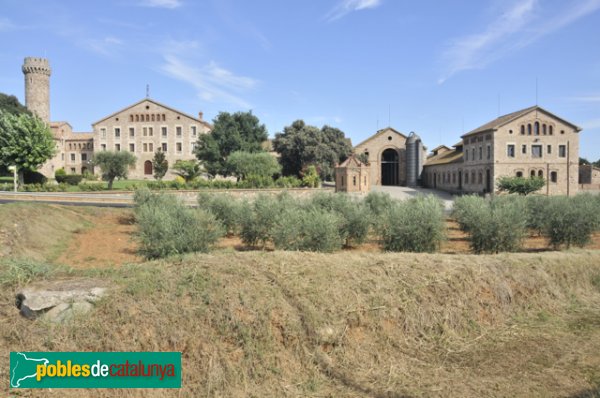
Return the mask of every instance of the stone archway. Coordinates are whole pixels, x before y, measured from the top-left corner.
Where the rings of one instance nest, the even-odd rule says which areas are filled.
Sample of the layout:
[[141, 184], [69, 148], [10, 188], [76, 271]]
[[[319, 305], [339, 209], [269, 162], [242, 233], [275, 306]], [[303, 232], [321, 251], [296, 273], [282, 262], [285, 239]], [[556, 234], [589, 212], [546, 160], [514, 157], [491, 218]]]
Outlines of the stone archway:
[[381, 157], [381, 185], [399, 185], [399, 156], [398, 151], [392, 148], [388, 148], [382, 152]]

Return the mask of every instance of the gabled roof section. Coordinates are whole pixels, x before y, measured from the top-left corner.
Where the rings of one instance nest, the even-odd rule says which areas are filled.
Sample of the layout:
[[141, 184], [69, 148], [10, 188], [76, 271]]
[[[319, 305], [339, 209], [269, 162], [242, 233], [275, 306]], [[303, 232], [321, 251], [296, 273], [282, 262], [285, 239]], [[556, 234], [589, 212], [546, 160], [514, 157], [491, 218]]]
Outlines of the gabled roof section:
[[113, 117], [129, 109], [141, 104], [145, 102], [149, 102], [172, 111], [192, 119], [202, 124], [211, 129], [212, 129], [212, 125], [205, 121], [197, 118], [166, 105], [154, 100], [150, 98], [144, 98], [144, 99], [123, 108], [91, 124], [93, 126]]
[[380, 135], [387, 133], [392, 133], [397, 134], [404, 138], [405, 139], [407, 139], [407, 136], [391, 127], [387, 127], [377, 131], [375, 134], [369, 137], [358, 144], [354, 146], [357, 147], [375, 138]]
[[338, 167], [362, 167], [366, 165], [360, 161], [356, 156], [357, 155], [352, 154], [347, 159], [337, 166]]
[[428, 157], [424, 165], [425, 166], [429, 166], [445, 164], [454, 163], [463, 163], [463, 153], [459, 151], [455, 150], [450, 150], [437, 155], [435, 155]]
[[462, 136], [463, 137], [468, 136], [482, 132], [496, 130], [501, 127], [516, 119], [525, 115], [533, 111], [538, 111], [543, 112], [550, 116], [555, 118], [573, 127], [577, 132], [581, 131], [580, 127], [571, 123], [544, 109], [536, 105], [531, 107], [507, 114], [499, 117], [467, 133]]

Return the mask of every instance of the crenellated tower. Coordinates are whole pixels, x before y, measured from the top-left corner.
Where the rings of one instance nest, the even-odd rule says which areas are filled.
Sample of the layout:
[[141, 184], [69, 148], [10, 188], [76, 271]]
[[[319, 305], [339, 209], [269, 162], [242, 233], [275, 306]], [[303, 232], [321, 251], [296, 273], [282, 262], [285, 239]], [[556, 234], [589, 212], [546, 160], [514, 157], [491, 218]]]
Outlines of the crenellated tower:
[[48, 124], [50, 121], [50, 86], [49, 82], [51, 73], [51, 69], [48, 60], [44, 58], [26, 57], [22, 69], [25, 80], [25, 99], [26, 107], [40, 118]]

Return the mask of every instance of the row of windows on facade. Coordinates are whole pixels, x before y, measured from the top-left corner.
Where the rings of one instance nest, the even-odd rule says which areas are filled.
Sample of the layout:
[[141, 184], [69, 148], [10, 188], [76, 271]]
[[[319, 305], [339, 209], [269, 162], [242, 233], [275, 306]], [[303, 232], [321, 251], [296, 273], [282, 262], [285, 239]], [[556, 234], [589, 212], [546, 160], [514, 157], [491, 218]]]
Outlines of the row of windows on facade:
[[[70, 159], [71, 163], [77, 162], [76, 161], [76, 155], [75, 153], [71, 153], [70, 155]], [[81, 161], [84, 162], [88, 160], [87, 153], [82, 153], [81, 156]], [[61, 155], [61, 160], [64, 161], [65, 159], [65, 155], [63, 152]]]
[[[467, 185], [483, 184], [483, 171], [477, 171], [479, 172], [471, 171], [471, 174], [467, 171], [464, 175], [464, 184]], [[457, 172], [446, 172], [448, 173], [438, 174], [437, 177], [438, 183], [449, 184], [457, 184]], [[550, 182], [556, 183], [558, 179], [558, 174], [555, 170], [550, 173]], [[541, 169], [537, 171], [537, 177], [544, 177], [544, 173]], [[530, 177], [536, 177], [536, 170], [530, 170]], [[523, 177], [523, 171], [517, 171], [516, 174], [517, 177]], [[471, 177], [469, 179], [469, 174]]]
[[[483, 135], [479, 135], [477, 136], [472, 137], [469, 139], [465, 139], [464, 143], [465, 145], [470, 143], [472, 144], [478, 142], [482, 142], [484, 141], [484, 137]], [[485, 134], [485, 141], [490, 141], [492, 138], [491, 134], [487, 134], [486, 136]]]
[[[353, 176], [352, 179], [353, 183], [352, 181], [353, 186], [356, 186], [357, 184], [357, 176]], [[343, 176], [341, 176], [341, 185], [344, 186], [345, 186], [345, 177]], [[367, 182], [367, 178], [368, 177], [364, 176], [364, 183], [366, 186]]]
[[93, 148], [93, 144], [90, 142], [86, 143], [69, 143], [69, 148], [70, 150], [77, 149], [86, 149], [90, 150]]
[[151, 122], [158, 121], [166, 121], [166, 114], [156, 114], [152, 113], [154, 114], [130, 114], [129, 119], [130, 122], [142, 122], [147, 121], [145, 122], [153, 121]]
[[[153, 127], [142, 127], [142, 136], [146, 137], [150, 137], [154, 136], [154, 131]], [[114, 131], [114, 138], [121, 138], [121, 128], [115, 126]], [[190, 133], [192, 137], [197, 137], [197, 126], [190, 126]], [[162, 137], [168, 137], [168, 127], [163, 126], [161, 129], [161, 133]], [[176, 126], [176, 136], [181, 138], [183, 130], [181, 126]], [[106, 128], [100, 128], [100, 134], [102, 139], [106, 139], [107, 135]], [[135, 127], [129, 127], [129, 137], [135, 137], [136, 133]]]
[[[531, 145], [531, 156], [534, 158], [543, 158], [543, 145]], [[515, 152], [516, 148], [515, 144], [507, 144], [507, 156], [513, 158], [515, 157]], [[558, 145], [558, 157], [565, 158], [567, 153], [566, 149], [566, 145]], [[523, 144], [521, 147], [521, 154], [528, 155], [527, 145]], [[552, 154], [552, 145], [546, 145], [546, 151], [548, 155]]]
[[[150, 153], [154, 153], [154, 143], [142, 143], [142, 152]], [[163, 143], [159, 146], [157, 146], [157, 150], [167, 153], [168, 151], [168, 143]], [[175, 143], [176, 154], [182, 154], [182, 147], [183, 147], [182, 143]], [[135, 152], [135, 144], [130, 142], [129, 147], [129, 152]], [[114, 150], [118, 152], [121, 151], [121, 144], [115, 144]], [[191, 143], [191, 153], [193, 154], [197, 143]], [[106, 152], [106, 144], [101, 144], [101, 150]]]
[[[544, 123], [542, 124], [536, 121], [532, 126], [531, 122], [526, 125], [524, 124], [520, 126], [520, 135], [553, 135], [554, 129], [552, 125], [548, 125]], [[564, 130], [560, 130], [560, 134], [564, 134]], [[514, 132], [510, 129], [509, 132], [511, 134]]]

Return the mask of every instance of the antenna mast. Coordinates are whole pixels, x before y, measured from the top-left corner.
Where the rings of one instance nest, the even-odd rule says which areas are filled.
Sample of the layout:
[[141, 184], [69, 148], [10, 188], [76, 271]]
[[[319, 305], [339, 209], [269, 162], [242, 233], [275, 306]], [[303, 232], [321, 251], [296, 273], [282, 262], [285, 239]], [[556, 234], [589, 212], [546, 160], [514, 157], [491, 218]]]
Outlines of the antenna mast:
[[148, 83], [146, 86], [146, 98], [149, 98], [150, 96], [150, 88]]

